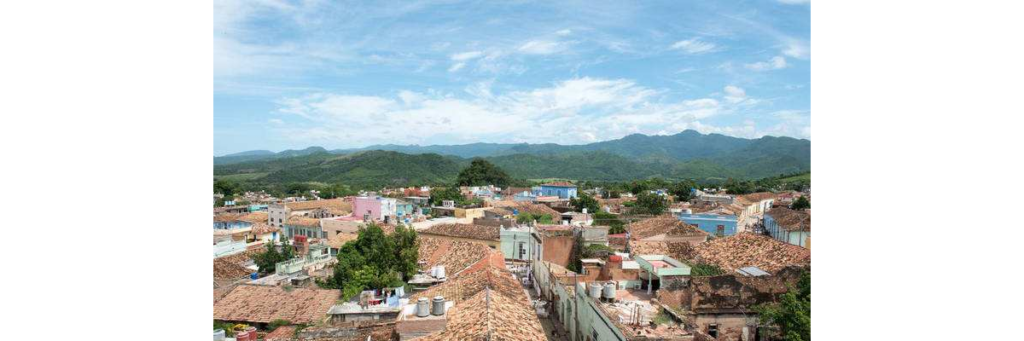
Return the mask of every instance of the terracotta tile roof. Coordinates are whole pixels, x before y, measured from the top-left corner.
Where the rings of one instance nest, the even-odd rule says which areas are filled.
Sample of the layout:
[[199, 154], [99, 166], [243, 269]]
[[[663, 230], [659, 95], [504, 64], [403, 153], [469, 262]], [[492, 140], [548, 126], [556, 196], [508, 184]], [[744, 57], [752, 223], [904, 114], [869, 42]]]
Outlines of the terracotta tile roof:
[[248, 276], [252, 271], [248, 269], [244, 266], [251, 258], [253, 255], [262, 251], [258, 249], [253, 249], [236, 254], [214, 259], [213, 264], [214, 280], [226, 280], [237, 279]]
[[347, 233], [341, 232], [343, 233], [338, 233], [328, 238], [328, 245], [332, 248], [340, 249], [346, 243], [350, 241], [356, 240], [358, 238], [358, 234], [352, 233]]
[[647, 219], [634, 223], [629, 226], [630, 234], [630, 239], [640, 240], [664, 234], [671, 236], [707, 236], [706, 232], [686, 223], [671, 215], [666, 214], [656, 217]]
[[269, 219], [268, 218], [268, 213], [263, 211], [258, 211], [256, 212], [252, 212], [248, 214], [241, 216], [238, 220], [247, 222], [255, 224], [258, 223], [267, 223]]
[[745, 201], [749, 203], [758, 203], [763, 200], [771, 199], [775, 199], [779, 196], [775, 193], [769, 192], [758, 192], [756, 193], [752, 193], [744, 195], [737, 196], [736, 198]]
[[432, 237], [428, 235], [420, 235], [419, 240], [420, 244], [419, 249], [419, 259], [425, 263], [425, 269], [440, 265], [444, 266], [447, 274], [457, 274], [480, 260], [488, 256], [490, 252], [490, 247], [482, 243]]
[[630, 253], [634, 255], [666, 255], [678, 260], [684, 261], [688, 261], [692, 259], [694, 254], [694, 248], [689, 242], [683, 241], [668, 242], [660, 241], [635, 241], [631, 240], [629, 244], [630, 246]]
[[320, 225], [320, 221], [319, 219], [300, 216], [292, 216], [287, 219], [285, 224], [287, 225], [306, 226], [310, 226], [314, 227]]
[[239, 221], [241, 217], [245, 216], [245, 214], [237, 213], [224, 213], [220, 214], [216, 214], [213, 218], [214, 222], [228, 222]]
[[286, 203], [285, 206], [293, 211], [300, 211], [311, 210], [319, 208], [332, 208], [346, 210], [351, 213], [352, 204], [343, 200], [342, 198], [335, 198], [337, 199], [315, 200]]
[[422, 234], [428, 234], [471, 239], [495, 241], [500, 240], [500, 226], [491, 226], [468, 224], [438, 224], [419, 232]]
[[448, 323], [444, 331], [429, 335], [421, 339], [426, 341], [437, 340], [546, 340], [546, 336], [523, 288], [504, 267], [503, 255], [495, 250], [487, 259], [482, 259], [464, 272], [444, 283], [413, 296], [409, 301], [414, 301], [420, 297], [431, 297], [444, 291], [450, 294], [445, 299], [455, 299], [456, 303], [448, 312]]
[[523, 299], [527, 299], [521, 285], [511, 277], [511, 273], [504, 267], [504, 256], [500, 251], [490, 250], [489, 255], [462, 271], [450, 276], [446, 282], [429, 288], [410, 297], [410, 302], [415, 302], [418, 298], [423, 297], [430, 299], [439, 295], [457, 303], [470, 297], [487, 287], [510, 296], [521, 295]]
[[294, 288], [287, 291], [281, 287], [246, 285], [240, 285], [214, 304], [214, 320], [256, 323], [268, 323], [277, 319], [284, 319], [296, 324], [311, 324], [322, 321], [326, 318], [326, 314], [330, 308], [340, 296], [340, 290], [332, 290], [305, 288]]
[[809, 213], [805, 211], [794, 210], [784, 207], [776, 207], [767, 212], [779, 225], [785, 228], [789, 231], [810, 231], [811, 227], [811, 217]]
[[294, 340], [295, 330], [296, 332], [296, 326], [281, 326], [269, 333], [264, 337], [264, 341], [289, 341]]
[[265, 222], [260, 223], [255, 223], [252, 228], [252, 234], [257, 236], [271, 233], [280, 231], [279, 227], [269, 225]]
[[771, 273], [789, 265], [810, 265], [810, 251], [801, 247], [781, 242], [766, 236], [744, 232], [729, 237], [717, 238], [701, 244], [695, 247], [695, 261], [704, 262], [716, 265], [722, 269], [730, 272], [743, 267], [754, 266]]

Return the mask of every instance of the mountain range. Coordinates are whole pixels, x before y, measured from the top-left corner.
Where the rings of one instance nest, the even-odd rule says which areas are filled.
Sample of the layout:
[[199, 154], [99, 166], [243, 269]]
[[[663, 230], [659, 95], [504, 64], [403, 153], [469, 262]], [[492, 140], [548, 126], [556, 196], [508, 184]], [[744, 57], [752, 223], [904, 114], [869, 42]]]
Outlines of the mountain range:
[[328, 150], [321, 147], [311, 147], [300, 150], [288, 150], [276, 153], [264, 150], [247, 151], [214, 158], [215, 175], [272, 183], [312, 181], [323, 182], [344, 182], [393, 185], [450, 181], [473, 158], [484, 158], [500, 167], [513, 177], [523, 179], [562, 178], [581, 180], [627, 180], [652, 177], [675, 178], [756, 178], [810, 170], [810, 140], [767, 136], [756, 139], [747, 139], [715, 134], [701, 134], [691, 129], [672, 135], [629, 135], [619, 139], [581, 145], [476, 143], [459, 145], [373, 145], [362, 148]]

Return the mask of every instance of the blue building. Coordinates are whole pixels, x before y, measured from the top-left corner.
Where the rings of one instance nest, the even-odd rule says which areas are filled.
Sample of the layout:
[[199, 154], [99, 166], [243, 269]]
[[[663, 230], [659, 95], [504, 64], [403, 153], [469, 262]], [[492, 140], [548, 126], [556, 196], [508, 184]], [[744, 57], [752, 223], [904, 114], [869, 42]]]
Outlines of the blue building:
[[577, 198], [577, 187], [571, 183], [565, 182], [557, 182], [540, 185], [539, 190], [535, 190], [535, 195], [540, 196], [556, 196], [562, 199], [566, 199]]
[[764, 214], [764, 227], [769, 234], [775, 239], [793, 245], [809, 248], [810, 236], [810, 214], [803, 211], [798, 211], [783, 207], [774, 208]]
[[719, 237], [730, 236], [737, 233], [737, 217], [733, 215], [711, 214], [696, 214], [682, 213], [677, 217], [682, 221], [688, 224], [693, 225], [713, 236]]

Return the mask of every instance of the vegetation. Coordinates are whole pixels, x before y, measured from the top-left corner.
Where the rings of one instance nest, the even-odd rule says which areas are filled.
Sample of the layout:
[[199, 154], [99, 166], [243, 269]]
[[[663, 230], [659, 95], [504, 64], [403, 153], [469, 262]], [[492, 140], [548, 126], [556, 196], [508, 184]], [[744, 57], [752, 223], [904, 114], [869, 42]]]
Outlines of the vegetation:
[[467, 199], [463, 196], [458, 187], [436, 187], [431, 189], [430, 194], [429, 203], [435, 206], [439, 206], [443, 204], [443, 201], [449, 200], [453, 201], [457, 205], [464, 205], [467, 203]]
[[456, 182], [459, 186], [479, 186], [492, 185], [500, 187], [505, 187], [511, 182], [511, 178], [504, 171], [493, 164], [483, 159], [473, 159], [470, 165], [459, 173]]
[[663, 197], [657, 194], [653, 194], [648, 192], [644, 192], [639, 194], [632, 210], [633, 214], [661, 215], [667, 208], [667, 203]]
[[213, 323], [213, 330], [221, 329], [225, 331], [226, 337], [233, 337], [235, 334], [234, 328], [234, 324], [226, 322], [222, 322], [214, 320]]
[[792, 203], [791, 208], [795, 210], [802, 210], [811, 208], [811, 204], [809, 199], [805, 196], [800, 196]]
[[571, 271], [578, 273], [582, 272], [582, 263], [581, 259], [586, 256], [584, 256], [584, 241], [582, 237], [582, 233], [575, 233], [572, 248], [570, 252], [568, 264], [567, 264], [566, 268]]
[[582, 212], [584, 208], [590, 213], [598, 212], [600, 210], [598, 201], [589, 195], [585, 193], [580, 193], [578, 198], [574, 198], [570, 199], [569, 204], [573, 207], [576, 212]]
[[376, 224], [372, 223], [360, 230], [356, 240], [346, 243], [339, 252], [333, 275], [325, 282], [319, 283], [321, 287], [342, 289], [343, 298], [348, 299], [367, 289], [380, 289], [388, 287], [404, 285], [401, 277], [410, 277], [416, 272], [418, 259], [418, 241], [415, 231], [402, 225], [397, 226], [394, 233], [389, 236]]
[[685, 202], [691, 200], [691, 190], [697, 187], [697, 185], [694, 181], [690, 180], [686, 180], [678, 182], [672, 184], [668, 187], [669, 193], [673, 195], [677, 201], [681, 202]]
[[609, 226], [609, 234], [617, 234], [625, 232], [625, 223], [619, 219], [617, 215], [610, 213], [598, 210], [594, 216], [594, 225]]
[[614, 253], [614, 249], [608, 246], [600, 244], [593, 244], [587, 246], [583, 248], [582, 253], [584, 258], [598, 258], [605, 259], [610, 255]]
[[280, 252], [276, 246], [272, 243], [266, 243], [266, 251], [251, 256], [258, 267], [258, 271], [261, 276], [275, 272], [277, 263], [289, 260], [295, 257], [294, 248], [286, 241], [280, 248]]
[[268, 326], [268, 330], [272, 331], [282, 326], [292, 325], [291, 321], [282, 319], [277, 319], [272, 321], [271, 321]]
[[517, 223], [524, 224], [531, 222], [536, 220], [538, 224], [553, 224], [554, 222], [553, 218], [550, 214], [534, 215], [527, 212], [520, 212], [516, 217]]
[[720, 275], [725, 273], [722, 269], [714, 265], [710, 264], [703, 263], [699, 263], [691, 266], [691, 276], [697, 277], [706, 276], [715, 276]]
[[760, 322], [778, 327], [781, 339], [788, 341], [810, 341], [811, 315], [811, 286], [810, 271], [806, 271], [802, 275], [796, 286], [791, 288], [788, 292], [782, 295], [777, 303], [770, 303], [756, 306], [752, 309], [759, 314]]

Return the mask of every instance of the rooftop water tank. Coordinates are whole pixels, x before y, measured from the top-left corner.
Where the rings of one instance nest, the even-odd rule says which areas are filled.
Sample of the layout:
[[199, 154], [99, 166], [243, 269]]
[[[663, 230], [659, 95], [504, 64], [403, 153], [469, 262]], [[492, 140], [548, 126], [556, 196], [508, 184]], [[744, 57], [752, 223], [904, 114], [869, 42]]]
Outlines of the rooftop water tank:
[[428, 298], [419, 298], [417, 302], [416, 311], [416, 317], [425, 317], [430, 315], [429, 302]]
[[589, 294], [591, 298], [596, 299], [600, 299], [601, 295], [601, 292], [602, 288], [600, 284], [595, 282], [596, 283], [591, 283], [589, 287]]
[[603, 293], [603, 297], [608, 300], [614, 300], [616, 295], [617, 284], [614, 282], [609, 282], [604, 285]]
[[213, 337], [214, 337], [214, 341], [224, 341], [226, 337], [226, 333], [225, 330], [221, 329], [215, 329]]
[[436, 316], [440, 316], [444, 315], [444, 306], [445, 302], [443, 297], [441, 296], [436, 296], [433, 300], [432, 309], [431, 313]]
[[442, 279], [446, 277], [445, 269], [443, 265], [439, 265], [433, 268], [433, 277], [440, 279]]
[[236, 340], [241, 341], [247, 341], [249, 338], [249, 332], [247, 331], [243, 331], [235, 334]]

